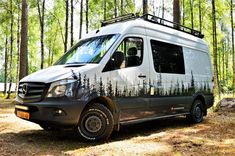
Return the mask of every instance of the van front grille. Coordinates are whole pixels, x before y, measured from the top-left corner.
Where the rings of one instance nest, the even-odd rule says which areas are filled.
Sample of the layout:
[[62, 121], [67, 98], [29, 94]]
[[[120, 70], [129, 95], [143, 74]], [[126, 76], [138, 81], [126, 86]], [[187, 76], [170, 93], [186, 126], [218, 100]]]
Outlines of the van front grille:
[[20, 98], [25, 102], [34, 102], [41, 101], [44, 97], [47, 90], [47, 88], [46, 84], [42, 83], [20, 83], [18, 89], [18, 94], [19, 98]]

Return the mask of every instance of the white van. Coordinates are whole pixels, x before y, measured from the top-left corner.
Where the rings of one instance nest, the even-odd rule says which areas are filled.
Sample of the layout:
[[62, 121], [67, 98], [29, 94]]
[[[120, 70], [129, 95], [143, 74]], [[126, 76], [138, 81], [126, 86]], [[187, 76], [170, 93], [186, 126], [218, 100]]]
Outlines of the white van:
[[74, 46], [51, 67], [34, 73], [22, 79], [19, 84], [18, 93], [16, 100], [15, 113], [18, 117], [37, 123], [46, 130], [51, 130], [54, 128], [72, 128], [83, 138], [87, 140], [96, 140], [107, 139], [114, 130], [119, 130], [120, 125], [135, 123], [156, 119], [184, 115], [191, 121], [195, 123], [201, 122], [207, 113], [207, 109], [213, 105], [213, 81], [211, 61], [208, 46], [201, 38], [204, 36], [199, 32], [148, 14], [141, 17], [137, 17], [133, 15], [122, 16], [108, 21], [103, 22], [103, 27], [91, 33], [80, 41]]

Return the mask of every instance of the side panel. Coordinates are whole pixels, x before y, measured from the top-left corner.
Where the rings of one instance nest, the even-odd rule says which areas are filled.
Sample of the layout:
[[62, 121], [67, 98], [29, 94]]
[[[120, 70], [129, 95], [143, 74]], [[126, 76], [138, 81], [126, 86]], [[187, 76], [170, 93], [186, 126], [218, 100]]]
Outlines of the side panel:
[[212, 96], [212, 77], [210, 57], [209, 57], [208, 53], [201, 51], [184, 47], [185, 46], [179, 45], [179, 46], [183, 47], [183, 53], [185, 70], [185, 74], [166, 73], [156, 72], [154, 68], [154, 64], [150, 40], [152, 39], [157, 40], [159, 39], [148, 37], [148, 47], [150, 55], [150, 91], [151, 89], [150, 96], [150, 102], [149, 106], [153, 116], [171, 115], [174, 114], [185, 113], [189, 112], [192, 103], [194, 99], [194, 93], [200, 93], [205, 96]]

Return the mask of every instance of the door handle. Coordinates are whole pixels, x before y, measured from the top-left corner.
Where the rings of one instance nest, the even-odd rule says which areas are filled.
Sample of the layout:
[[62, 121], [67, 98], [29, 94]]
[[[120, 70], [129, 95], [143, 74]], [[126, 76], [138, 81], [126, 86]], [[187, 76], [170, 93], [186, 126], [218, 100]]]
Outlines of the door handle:
[[143, 75], [141, 74], [137, 76], [140, 78], [146, 78], [146, 75]]

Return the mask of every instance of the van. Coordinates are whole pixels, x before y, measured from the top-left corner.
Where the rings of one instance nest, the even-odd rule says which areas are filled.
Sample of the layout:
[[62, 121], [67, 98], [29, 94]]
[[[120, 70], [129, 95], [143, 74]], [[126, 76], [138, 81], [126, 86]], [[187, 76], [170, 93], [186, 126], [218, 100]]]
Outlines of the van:
[[203, 121], [203, 116], [207, 115], [207, 109], [213, 105], [213, 76], [210, 55], [208, 46], [203, 39], [203, 35], [199, 32], [175, 23], [147, 14], [140, 17], [132, 14], [105, 21], [102, 23], [102, 27], [97, 30], [90, 33], [75, 45], [56, 62], [53, 66], [36, 72], [25, 77], [19, 82], [18, 93], [16, 98], [15, 113], [17, 117], [39, 124], [44, 130], [52, 130], [56, 128], [73, 128], [77, 134], [86, 140], [103, 140], [109, 138], [113, 130], [119, 130], [120, 126], [128, 124], [132, 124], [156, 119], [179, 116], [185, 116], [190, 121], [194, 123], [199, 123]]

